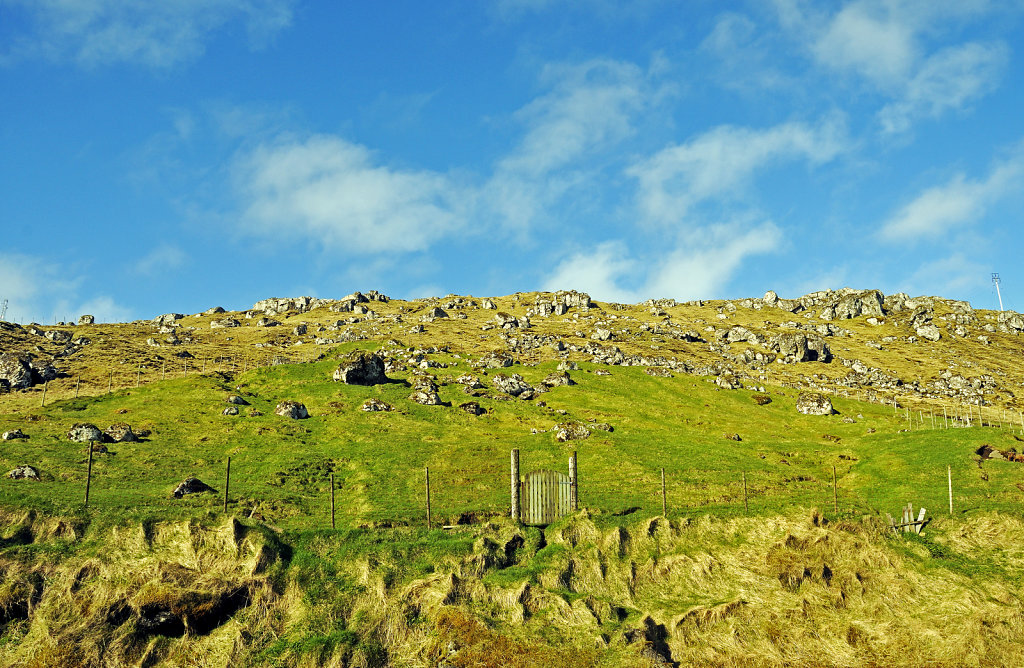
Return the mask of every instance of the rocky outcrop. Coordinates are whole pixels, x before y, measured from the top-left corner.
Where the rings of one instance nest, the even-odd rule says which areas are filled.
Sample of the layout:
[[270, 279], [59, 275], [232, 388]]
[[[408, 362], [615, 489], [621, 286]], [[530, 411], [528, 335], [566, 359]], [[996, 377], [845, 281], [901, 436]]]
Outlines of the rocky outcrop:
[[389, 381], [385, 373], [385, 362], [379, 354], [365, 351], [354, 351], [346, 356], [333, 374], [334, 381], [352, 385], [361, 385], [365, 386], [385, 383]]
[[91, 325], [95, 323], [95, 317], [92, 315], [82, 315], [78, 320], [78, 325]]
[[39, 472], [35, 467], [28, 465], [21, 465], [7, 473], [7, 477], [14, 480], [21, 480], [40, 481], [40, 476]]
[[9, 388], [14, 389], [19, 389], [29, 387], [33, 384], [31, 361], [29, 357], [18, 355], [11, 353], [0, 354], [0, 379], [5, 380]]
[[230, 328], [239, 327], [241, 323], [236, 319], [228, 317], [223, 319], [211, 321], [210, 325], [211, 329], [222, 328]]
[[496, 389], [512, 396], [518, 396], [523, 393], [534, 389], [518, 374], [513, 374], [509, 375], [503, 374], [496, 374], [492, 379], [492, 386]]
[[134, 434], [130, 425], [126, 423], [116, 423], [109, 426], [104, 432], [104, 440], [114, 443], [138, 441], [138, 437]]
[[591, 435], [591, 431], [582, 423], [576, 421], [556, 424], [554, 430], [556, 442], [563, 442], [571, 440], [582, 440], [587, 438]]
[[800, 332], [778, 334], [771, 343], [771, 348], [779, 353], [789, 362], [807, 362], [811, 361], [830, 362], [832, 355], [822, 336], [815, 334], [810, 335]]

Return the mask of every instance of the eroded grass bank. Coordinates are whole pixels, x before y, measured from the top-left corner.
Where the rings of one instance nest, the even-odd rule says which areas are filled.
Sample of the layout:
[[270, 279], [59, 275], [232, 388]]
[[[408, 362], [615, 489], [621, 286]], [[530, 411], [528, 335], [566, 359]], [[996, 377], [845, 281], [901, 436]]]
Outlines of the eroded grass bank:
[[934, 521], [921, 536], [896, 537], [874, 517], [829, 522], [815, 511], [802, 509], [786, 514], [745, 518], [613, 516], [582, 511], [542, 530], [498, 519], [445, 531], [410, 528], [277, 532], [260, 524], [212, 515], [195, 520], [125, 524], [79, 521], [19, 512], [5, 513], [0, 565], [0, 662], [6, 665], [105, 665], [485, 666], [524, 665], [637, 666], [667, 662], [683, 665], [1024, 665], [1022, 598], [1024, 522], [1007, 514], [989, 513]]

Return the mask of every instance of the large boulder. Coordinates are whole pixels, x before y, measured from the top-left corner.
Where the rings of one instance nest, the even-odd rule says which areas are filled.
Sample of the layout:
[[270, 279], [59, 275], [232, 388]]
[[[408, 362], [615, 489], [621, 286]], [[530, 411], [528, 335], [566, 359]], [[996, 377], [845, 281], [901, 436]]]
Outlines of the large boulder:
[[933, 342], [941, 339], [941, 333], [938, 327], [934, 324], [929, 322], [920, 326], [915, 329], [917, 335], [922, 338]]
[[6, 440], [28, 439], [29, 437], [20, 429], [12, 429], [14, 430], [5, 431], [2, 435], [2, 440], [8, 441]]
[[824, 339], [818, 335], [809, 335], [799, 332], [783, 333], [776, 336], [772, 343], [772, 348], [777, 351], [784, 357], [793, 362], [801, 362], [814, 361], [827, 362], [831, 360], [831, 353]]
[[541, 382], [546, 386], [551, 387], [576, 385], [575, 381], [573, 381], [568, 373], [564, 371], [559, 372], [554, 372], [545, 377]]
[[300, 402], [289, 400], [280, 402], [275, 409], [276, 415], [293, 419], [305, 419], [310, 416], [305, 406]]
[[355, 385], [372, 385], [385, 383], [389, 380], [385, 374], [385, 363], [379, 354], [364, 351], [356, 351], [348, 355], [341, 363], [332, 376], [334, 381]]
[[862, 316], [869, 316], [880, 317], [884, 315], [884, 296], [877, 289], [848, 295], [841, 298], [834, 308], [834, 317], [838, 319], [850, 319]]
[[78, 325], [91, 325], [95, 323], [95, 319], [93, 315], [82, 315], [78, 320]]
[[436, 391], [432, 391], [429, 389], [417, 389], [410, 395], [409, 399], [422, 405], [431, 406], [437, 406], [444, 405]]
[[830, 399], [826, 396], [821, 394], [810, 392], [801, 392], [797, 399], [796, 408], [799, 413], [809, 415], [830, 415], [835, 412]]
[[0, 354], [0, 379], [5, 380], [11, 389], [19, 389], [28, 387], [33, 384], [31, 361], [29, 357], [10, 353]]
[[103, 433], [96, 425], [89, 423], [75, 423], [67, 434], [67, 438], [72, 441], [79, 442], [103, 441]]

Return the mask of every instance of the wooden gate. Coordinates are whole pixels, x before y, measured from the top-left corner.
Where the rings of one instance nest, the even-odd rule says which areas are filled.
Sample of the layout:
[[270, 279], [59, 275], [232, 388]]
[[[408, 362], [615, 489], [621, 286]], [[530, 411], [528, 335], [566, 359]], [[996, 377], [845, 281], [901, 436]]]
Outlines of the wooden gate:
[[569, 476], [557, 471], [542, 469], [525, 475], [520, 484], [520, 496], [522, 507], [522, 521], [528, 525], [546, 525], [572, 512], [571, 503], [571, 481]]

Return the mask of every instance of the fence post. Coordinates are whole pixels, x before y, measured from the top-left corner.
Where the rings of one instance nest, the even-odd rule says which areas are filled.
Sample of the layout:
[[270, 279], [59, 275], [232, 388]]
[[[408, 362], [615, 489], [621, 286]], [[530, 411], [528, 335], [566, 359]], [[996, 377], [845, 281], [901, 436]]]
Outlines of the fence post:
[[574, 512], [578, 510], [578, 488], [577, 465], [577, 452], [573, 451], [570, 456], [569, 463], [570, 493], [570, 506], [572, 511]]
[[78, 376], [76, 382], [76, 389], [75, 396], [76, 400], [79, 396], [80, 382], [80, 376]]
[[838, 514], [837, 489], [837, 480], [836, 467], [837, 466], [833, 465], [833, 486], [834, 508], [834, 513]]
[[431, 513], [430, 494], [430, 490], [429, 467], [425, 467], [425, 478], [426, 500], [426, 521], [428, 530], [431, 529]]
[[331, 495], [330, 494], [331, 502], [331, 523], [332, 529], [336, 529], [335, 516], [335, 479], [333, 471], [330, 475]]
[[45, 407], [46, 396], [47, 392], [48, 384], [48, 380], [44, 381], [44, 385], [41, 403], [41, 407]]
[[223, 507], [224, 512], [226, 513], [228, 508], [228, 498], [230, 478], [230, 470], [231, 460], [230, 455], [227, 459], [226, 469], [225, 484]]
[[742, 474], [743, 487], [744, 497], [744, 503], [745, 513], [749, 513], [748, 500], [748, 496], [746, 479], [745, 470]]
[[947, 466], [948, 485], [949, 505], [949, 510], [951, 516], [953, 513], [953, 498], [952, 485], [951, 470], [951, 466]]
[[89, 440], [89, 452], [87, 476], [87, 483], [85, 493], [85, 506], [88, 507], [89, 501], [91, 482], [91, 475], [93, 463], [93, 441]]
[[665, 470], [663, 466], [661, 469], [661, 482], [662, 502], [663, 516], [667, 518], [667, 502], [666, 487]]
[[510, 488], [511, 498], [511, 516], [513, 520], [518, 521], [521, 519], [521, 513], [519, 493], [519, 449], [512, 449], [511, 454]]

